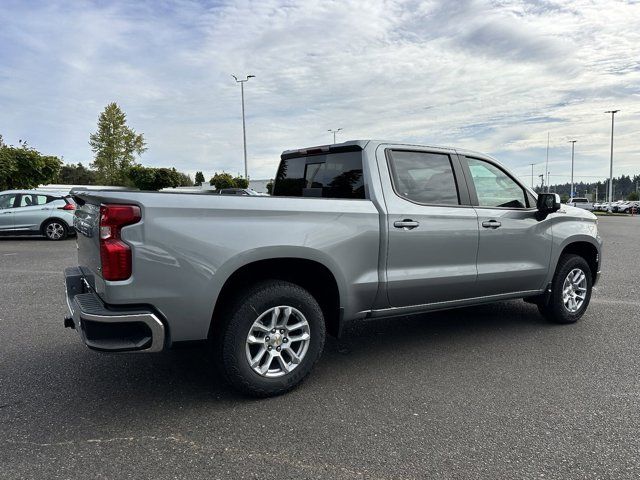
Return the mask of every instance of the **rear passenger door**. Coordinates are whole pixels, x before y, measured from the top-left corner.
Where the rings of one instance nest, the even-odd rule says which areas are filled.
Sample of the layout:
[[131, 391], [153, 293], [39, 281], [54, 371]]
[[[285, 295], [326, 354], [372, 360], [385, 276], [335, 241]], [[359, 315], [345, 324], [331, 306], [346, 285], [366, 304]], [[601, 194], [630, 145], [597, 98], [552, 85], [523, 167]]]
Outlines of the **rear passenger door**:
[[485, 296], [542, 290], [548, 272], [551, 254], [552, 240], [551, 219], [539, 217], [534, 198], [519, 182], [498, 164], [491, 159], [467, 156], [462, 158], [462, 164], [470, 180], [470, 196], [478, 215], [479, 231], [477, 296]]
[[458, 300], [472, 296], [477, 274], [476, 263], [478, 240], [478, 225], [476, 212], [470, 204], [468, 192], [458, 157], [453, 151], [444, 149], [409, 149], [405, 147], [387, 148], [381, 146], [377, 155], [387, 213], [388, 246], [386, 275], [388, 300], [391, 306], [400, 307]]
[[48, 202], [54, 198], [46, 195], [38, 194], [21, 194], [18, 207], [14, 209], [14, 229], [22, 231], [39, 231], [41, 224], [51, 215], [52, 205]]

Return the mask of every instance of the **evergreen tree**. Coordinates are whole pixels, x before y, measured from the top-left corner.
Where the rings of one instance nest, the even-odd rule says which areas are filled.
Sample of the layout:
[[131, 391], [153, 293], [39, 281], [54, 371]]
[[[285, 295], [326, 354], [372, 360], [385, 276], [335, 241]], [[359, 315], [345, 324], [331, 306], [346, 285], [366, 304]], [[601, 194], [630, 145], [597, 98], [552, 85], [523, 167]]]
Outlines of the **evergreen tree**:
[[89, 143], [95, 155], [94, 160], [91, 166], [96, 169], [98, 176], [98, 182], [108, 185], [126, 185], [129, 168], [135, 165], [135, 156], [140, 155], [147, 149], [143, 135], [137, 133], [127, 125], [126, 115], [115, 102], [107, 105], [99, 117], [97, 131], [90, 135]]
[[76, 165], [72, 164], [68, 165], [63, 165], [55, 181], [57, 183], [71, 185], [96, 185], [96, 178], [97, 174], [94, 170], [88, 169], [80, 162]]
[[205, 178], [202, 171], [198, 171], [195, 176], [195, 184], [196, 186], [200, 186], [205, 182]]

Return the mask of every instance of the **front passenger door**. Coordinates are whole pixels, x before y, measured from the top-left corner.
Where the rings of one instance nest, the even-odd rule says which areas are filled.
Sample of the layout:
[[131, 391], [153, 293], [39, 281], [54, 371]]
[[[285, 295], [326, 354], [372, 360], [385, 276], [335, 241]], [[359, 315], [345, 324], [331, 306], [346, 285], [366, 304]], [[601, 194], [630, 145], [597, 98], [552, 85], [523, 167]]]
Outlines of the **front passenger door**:
[[462, 157], [465, 170], [472, 180], [470, 193], [478, 215], [479, 231], [478, 262], [478, 277], [476, 296], [487, 296], [539, 290], [543, 289], [550, 262], [552, 243], [551, 223], [549, 219], [538, 218], [533, 196], [498, 164], [488, 159]]
[[0, 232], [8, 232], [13, 230], [14, 226], [14, 220], [13, 220], [15, 208], [14, 207], [19, 194], [5, 194], [0, 196]]

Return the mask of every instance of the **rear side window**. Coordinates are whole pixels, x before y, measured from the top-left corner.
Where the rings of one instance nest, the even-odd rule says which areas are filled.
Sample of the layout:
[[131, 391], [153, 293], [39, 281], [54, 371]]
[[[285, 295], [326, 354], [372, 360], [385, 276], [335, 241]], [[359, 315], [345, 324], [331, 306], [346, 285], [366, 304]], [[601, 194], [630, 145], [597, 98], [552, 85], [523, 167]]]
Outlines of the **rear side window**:
[[46, 195], [26, 194], [22, 194], [19, 206], [21, 207], [43, 205], [49, 202], [52, 197], [47, 197]]
[[405, 151], [390, 151], [389, 162], [394, 188], [398, 195], [416, 203], [436, 205], [459, 205], [460, 201], [450, 157], [446, 154], [425, 152]]
[[282, 159], [276, 175], [273, 192], [273, 196], [318, 197], [327, 198], [358, 199], [365, 199], [365, 193], [361, 152], [343, 152], [321, 155], [306, 156]]

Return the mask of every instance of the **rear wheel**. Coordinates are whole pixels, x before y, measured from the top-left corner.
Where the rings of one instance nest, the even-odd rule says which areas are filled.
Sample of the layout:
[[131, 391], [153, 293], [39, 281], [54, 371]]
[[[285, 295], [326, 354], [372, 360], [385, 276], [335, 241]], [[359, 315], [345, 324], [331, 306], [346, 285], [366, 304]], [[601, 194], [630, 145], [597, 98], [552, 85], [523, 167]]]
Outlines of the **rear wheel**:
[[325, 339], [325, 324], [321, 308], [310, 293], [296, 284], [274, 280], [258, 283], [232, 302], [226, 312], [226, 321], [217, 338], [224, 375], [231, 385], [243, 392], [254, 396], [265, 397], [284, 393], [299, 384], [310, 372], [321, 355]]
[[538, 305], [539, 310], [547, 319], [556, 323], [573, 323], [580, 319], [588, 307], [592, 291], [592, 284], [591, 271], [587, 262], [583, 257], [571, 254], [561, 256], [552, 282], [551, 293], [547, 302]]
[[67, 225], [63, 222], [59, 220], [51, 220], [46, 222], [43, 226], [43, 232], [46, 238], [50, 240], [56, 241], [65, 239], [68, 235], [68, 229]]

